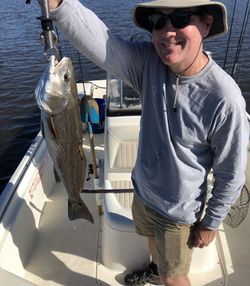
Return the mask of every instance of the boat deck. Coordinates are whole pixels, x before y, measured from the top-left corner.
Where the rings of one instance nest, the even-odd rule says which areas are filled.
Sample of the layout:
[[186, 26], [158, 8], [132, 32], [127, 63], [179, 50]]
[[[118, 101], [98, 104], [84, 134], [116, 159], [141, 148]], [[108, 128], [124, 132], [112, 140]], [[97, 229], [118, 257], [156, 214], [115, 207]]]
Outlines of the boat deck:
[[[32, 254], [25, 268], [27, 271], [25, 278], [37, 285], [72, 285], [76, 286], [83, 285], [90, 286], [94, 285], [105, 286], [110, 286], [123, 285], [123, 278], [124, 274], [110, 270], [103, 266], [101, 262], [101, 233], [102, 217], [99, 216], [95, 201], [95, 197], [90, 194], [86, 194], [82, 195], [84, 200], [90, 208], [95, 219], [95, 223], [93, 225], [84, 220], [78, 220], [72, 223], [68, 220], [66, 209], [67, 196], [63, 188], [62, 184], [57, 184], [50, 198], [50, 201], [45, 205], [44, 212], [39, 228], [36, 241], [34, 245]], [[220, 267], [214, 270], [210, 273], [206, 273], [191, 275], [192, 280], [195, 281], [192, 285], [222, 285], [221, 272]], [[212, 283], [211, 278], [216, 279], [216, 281]], [[210, 280], [210, 284], [205, 283]]]
[[[37, 234], [37, 239], [33, 246], [33, 252], [25, 268], [27, 270], [25, 278], [36, 285], [65, 285], [78, 286], [82, 285], [91, 286], [97, 285], [102, 286], [114, 286], [123, 285], [123, 278], [125, 273], [120, 273], [109, 269], [102, 265], [101, 256], [101, 243], [102, 221], [103, 217], [99, 215], [95, 200], [95, 195], [87, 194], [82, 195], [83, 199], [90, 208], [95, 219], [95, 223], [93, 225], [84, 220], [78, 220], [72, 223], [68, 219], [66, 209], [67, 196], [63, 188], [62, 184], [57, 184], [54, 189], [49, 202], [45, 205], [44, 212]], [[241, 286], [245, 286], [249, 285], [249, 271], [250, 267], [249, 254], [249, 248], [250, 232], [245, 222], [239, 227], [245, 232], [242, 232], [243, 236], [239, 236], [237, 230], [226, 227], [226, 235], [230, 250], [230, 255], [232, 263], [224, 270], [229, 273], [223, 279], [223, 269], [218, 260], [218, 267], [214, 268], [210, 272], [194, 273], [189, 274], [193, 286], [215, 286], [228, 285], [235, 286], [240, 281]], [[224, 256], [229, 254], [224, 252]]]
[[[81, 194], [82, 198], [91, 211], [95, 222], [92, 224], [85, 220], [78, 220], [70, 222], [67, 216], [67, 195], [63, 185], [60, 183], [55, 185], [47, 203], [42, 211], [43, 213], [37, 233], [37, 238], [33, 246], [33, 252], [27, 263], [26, 268], [27, 272], [24, 278], [32, 282], [36, 285], [65, 285], [78, 286], [82, 285], [87, 286], [97, 285], [102, 286], [111, 286], [122, 285], [122, 280], [123, 274], [108, 269], [101, 264], [101, 244], [102, 218], [99, 214], [96, 202], [95, 195], [89, 194]], [[104, 155], [103, 152], [103, 135], [95, 135], [95, 143], [96, 155], [98, 159], [102, 159]], [[84, 144], [85, 154], [89, 164], [91, 162], [91, 155], [89, 145], [85, 138]], [[93, 180], [85, 181], [85, 189], [94, 189]]]
[[25, 278], [31, 281], [37, 285], [82, 285], [84, 280], [84, 285], [97, 285], [95, 281], [96, 273], [98, 251], [100, 218], [97, 213], [93, 195], [88, 195], [84, 196], [84, 200], [90, 208], [92, 213], [95, 218], [95, 223], [92, 225], [84, 220], [78, 220], [73, 223], [70, 222], [67, 216], [67, 196], [60, 182], [55, 188], [50, 198], [50, 202], [46, 203], [37, 236], [37, 240], [33, 246], [33, 252], [26, 266], [27, 273]]

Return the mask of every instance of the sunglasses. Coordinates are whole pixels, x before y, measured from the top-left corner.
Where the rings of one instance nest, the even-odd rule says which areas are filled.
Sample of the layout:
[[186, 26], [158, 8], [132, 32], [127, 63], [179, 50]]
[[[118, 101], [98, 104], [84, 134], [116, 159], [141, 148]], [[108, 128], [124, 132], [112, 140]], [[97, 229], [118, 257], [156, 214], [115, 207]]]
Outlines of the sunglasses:
[[148, 17], [149, 24], [150, 24], [152, 29], [156, 30], [160, 30], [164, 28], [169, 19], [173, 27], [179, 29], [184, 28], [190, 24], [191, 16], [194, 15], [201, 15], [201, 11], [175, 11], [172, 13], [167, 15], [165, 14], [160, 13], [156, 14], [153, 14]]

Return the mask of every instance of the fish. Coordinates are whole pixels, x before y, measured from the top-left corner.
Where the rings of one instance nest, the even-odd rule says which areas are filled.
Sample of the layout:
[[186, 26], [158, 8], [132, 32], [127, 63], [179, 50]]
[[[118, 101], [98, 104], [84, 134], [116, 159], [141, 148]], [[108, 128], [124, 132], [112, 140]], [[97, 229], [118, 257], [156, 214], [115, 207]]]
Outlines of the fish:
[[41, 126], [42, 134], [47, 146], [48, 152], [53, 162], [54, 166], [55, 172], [62, 182], [68, 194], [68, 219], [73, 220], [83, 218], [94, 224], [93, 216], [80, 196], [84, 183], [86, 171], [86, 159], [82, 145], [83, 135], [82, 125], [80, 115], [80, 109], [78, 99], [78, 94], [73, 65], [71, 59], [65, 56], [61, 60], [57, 60], [55, 56], [51, 55], [49, 62], [35, 90], [35, 96], [36, 102], [41, 112]]

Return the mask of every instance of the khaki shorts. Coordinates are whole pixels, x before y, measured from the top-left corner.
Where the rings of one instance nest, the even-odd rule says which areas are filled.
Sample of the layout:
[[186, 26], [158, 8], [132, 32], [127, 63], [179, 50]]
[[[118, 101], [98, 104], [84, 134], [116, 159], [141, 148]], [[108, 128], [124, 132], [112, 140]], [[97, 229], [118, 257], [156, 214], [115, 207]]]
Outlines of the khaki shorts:
[[155, 239], [158, 271], [163, 277], [173, 277], [186, 275], [189, 271], [192, 253], [192, 247], [190, 246], [192, 225], [177, 224], [160, 215], [144, 205], [135, 194], [132, 206], [132, 213], [137, 233], [144, 236], [153, 238]]

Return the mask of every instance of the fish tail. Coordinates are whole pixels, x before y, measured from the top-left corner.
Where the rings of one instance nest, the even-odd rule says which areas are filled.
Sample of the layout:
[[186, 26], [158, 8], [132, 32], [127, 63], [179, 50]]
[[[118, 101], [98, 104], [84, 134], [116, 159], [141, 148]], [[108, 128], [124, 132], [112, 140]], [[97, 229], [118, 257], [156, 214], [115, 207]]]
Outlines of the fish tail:
[[81, 219], [79, 218], [87, 219], [89, 222], [94, 223], [94, 220], [89, 210], [85, 204], [81, 199], [77, 200], [68, 199], [68, 216], [70, 220]]

